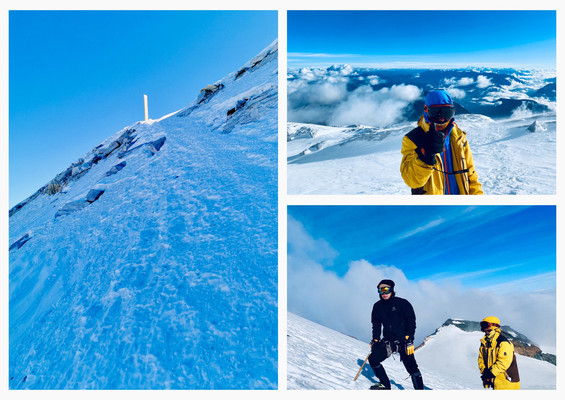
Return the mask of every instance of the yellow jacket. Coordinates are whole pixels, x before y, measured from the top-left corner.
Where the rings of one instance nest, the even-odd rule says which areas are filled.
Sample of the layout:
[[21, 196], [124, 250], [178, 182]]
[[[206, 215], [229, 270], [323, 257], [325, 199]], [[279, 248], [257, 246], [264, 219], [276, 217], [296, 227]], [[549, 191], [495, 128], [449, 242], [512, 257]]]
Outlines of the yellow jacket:
[[501, 335], [500, 330], [496, 328], [496, 332], [491, 340], [487, 340], [486, 336], [481, 339], [481, 345], [479, 349], [478, 364], [481, 375], [488, 368], [495, 377], [494, 382], [494, 390], [515, 390], [520, 389], [520, 380], [514, 350], [514, 345]]
[[[406, 135], [403, 139], [401, 152], [403, 156], [400, 168], [402, 177], [407, 185], [413, 189], [423, 188], [424, 194], [444, 194], [444, 185], [445, 177], [443, 163], [439, 154], [436, 154], [437, 163], [432, 166], [428, 165], [418, 158], [416, 151], [417, 145]], [[478, 181], [478, 176], [474, 164], [472, 154], [467, 141], [466, 134], [455, 123], [450, 134], [450, 145], [453, 157], [454, 171], [468, 169], [468, 172], [455, 175], [460, 194], [467, 194], [476, 195], [483, 194], [482, 186]], [[423, 115], [418, 122], [418, 125], [426, 134], [429, 130], [430, 126], [425, 121]]]

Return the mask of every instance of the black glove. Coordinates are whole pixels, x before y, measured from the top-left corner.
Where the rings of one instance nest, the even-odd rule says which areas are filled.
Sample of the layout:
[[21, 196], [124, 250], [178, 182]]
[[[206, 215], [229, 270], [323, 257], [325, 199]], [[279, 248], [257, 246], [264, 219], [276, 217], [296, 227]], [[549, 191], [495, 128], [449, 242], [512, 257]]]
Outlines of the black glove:
[[370, 342], [371, 348], [371, 352], [374, 352], [376, 349], [379, 342], [379, 340], [378, 339], [374, 339]]
[[482, 376], [481, 374], [481, 379], [485, 388], [492, 387], [493, 387], [495, 377], [490, 370], [491, 369], [485, 369], [483, 372]]
[[437, 131], [435, 127], [435, 123], [430, 123], [430, 128], [428, 132], [422, 134], [422, 147], [416, 150], [420, 159], [424, 162], [429, 165], [435, 165], [436, 163], [435, 154], [443, 152], [444, 145], [445, 139], [445, 135], [442, 131]]

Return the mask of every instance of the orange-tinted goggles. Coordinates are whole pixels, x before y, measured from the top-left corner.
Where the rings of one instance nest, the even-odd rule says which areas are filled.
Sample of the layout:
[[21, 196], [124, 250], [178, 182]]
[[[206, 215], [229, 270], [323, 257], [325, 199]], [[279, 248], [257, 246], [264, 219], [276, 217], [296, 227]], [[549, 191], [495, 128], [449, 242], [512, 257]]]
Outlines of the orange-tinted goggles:
[[379, 295], [380, 294], [387, 294], [391, 293], [392, 290], [391, 287], [387, 286], [383, 286], [385, 287], [378, 288]]

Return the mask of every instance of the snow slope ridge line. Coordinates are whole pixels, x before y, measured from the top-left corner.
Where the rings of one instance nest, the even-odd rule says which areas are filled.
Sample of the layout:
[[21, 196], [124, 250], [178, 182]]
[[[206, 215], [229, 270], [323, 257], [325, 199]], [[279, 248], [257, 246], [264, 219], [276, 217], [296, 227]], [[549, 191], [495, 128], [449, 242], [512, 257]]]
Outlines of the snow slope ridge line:
[[108, 138], [53, 181], [51, 193], [41, 192], [10, 215], [9, 290], [9, 389], [180, 389], [276, 389], [278, 384], [278, 292], [277, 255], [278, 153], [277, 54], [273, 47], [248, 65], [247, 71], [235, 80], [236, 70], [221, 81], [224, 87], [181, 119], [172, 113], [162, 119], [136, 123]]

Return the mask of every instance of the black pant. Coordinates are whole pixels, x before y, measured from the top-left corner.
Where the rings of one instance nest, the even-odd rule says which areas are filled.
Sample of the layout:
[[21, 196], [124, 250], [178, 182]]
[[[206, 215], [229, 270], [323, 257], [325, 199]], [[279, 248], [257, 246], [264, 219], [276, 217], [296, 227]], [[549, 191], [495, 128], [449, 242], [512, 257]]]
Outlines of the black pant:
[[385, 387], [390, 388], [390, 382], [381, 363], [393, 353], [398, 352], [407, 372], [411, 375], [415, 389], [423, 389], [423, 385], [420, 372], [416, 362], [414, 354], [407, 355], [403, 344], [383, 340], [372, 346], [372, 351], [369, 357], [369, 362], [377, 378]]

